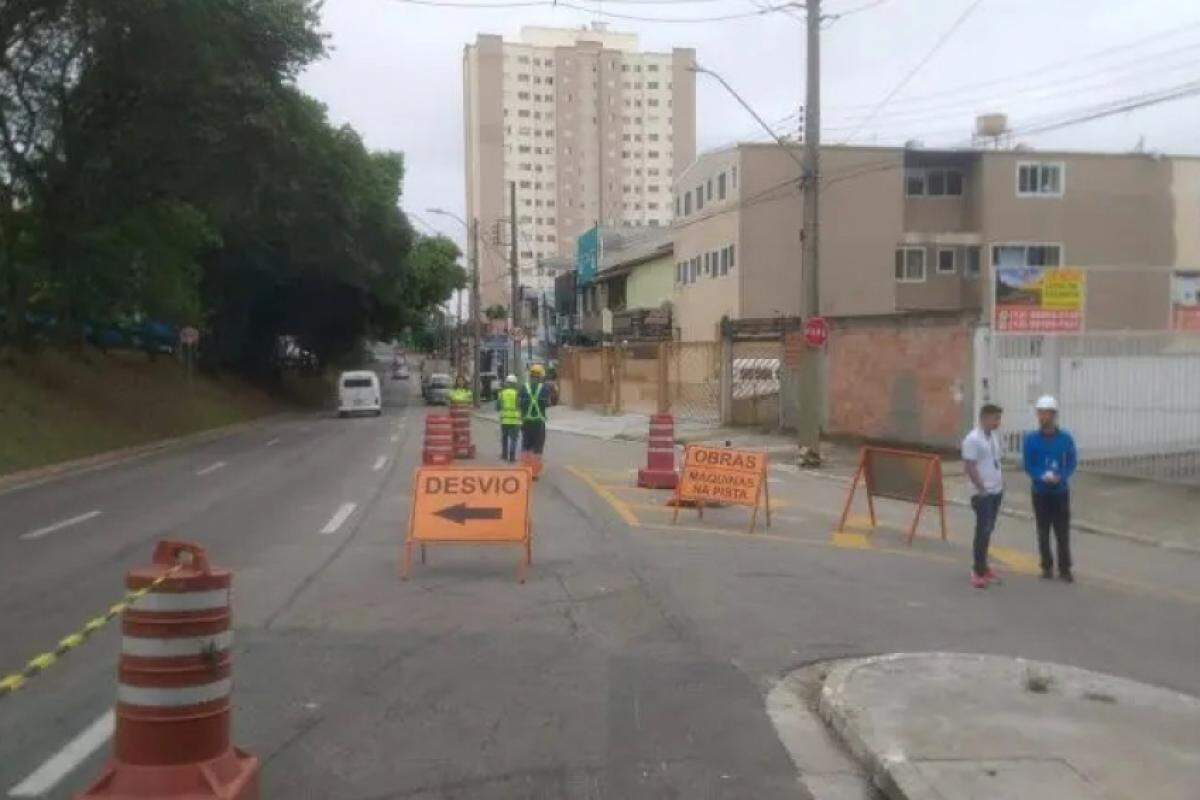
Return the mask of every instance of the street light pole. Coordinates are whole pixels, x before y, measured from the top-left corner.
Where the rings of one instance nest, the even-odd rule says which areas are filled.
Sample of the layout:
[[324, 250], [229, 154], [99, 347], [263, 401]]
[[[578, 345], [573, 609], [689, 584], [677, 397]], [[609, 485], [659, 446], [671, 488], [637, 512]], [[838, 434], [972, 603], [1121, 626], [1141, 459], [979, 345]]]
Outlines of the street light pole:
[[[479, 353], [481, 345], [479, 294], [478, 219], [473, 218], [470, 224], [457, 214], [440, 208], [427, 208], [427, 212], [452, 218], [462, 224], [467, 233], [468, 258], [471, 274], [471, 291], [470, 310], [472, 318], [471, 379], [473, 404], [478, 407], [480, 390], [479, 375]], [[461, 289], [459, 296], [461, 309]], [[461, 326], [461, 313], [459, 323]]]
[[[519, 285], [518, 266], [517, 217], [516, 182], [509, 182], [510, 196], [510, 251], [511, 325], [512, 329], [510, 338], [518, 335], [522, 320]], [[522, 374], [521, 363], [521, 346], [516, 338], [512, 338], [513, 365], [514, 373], [519, 379]]]

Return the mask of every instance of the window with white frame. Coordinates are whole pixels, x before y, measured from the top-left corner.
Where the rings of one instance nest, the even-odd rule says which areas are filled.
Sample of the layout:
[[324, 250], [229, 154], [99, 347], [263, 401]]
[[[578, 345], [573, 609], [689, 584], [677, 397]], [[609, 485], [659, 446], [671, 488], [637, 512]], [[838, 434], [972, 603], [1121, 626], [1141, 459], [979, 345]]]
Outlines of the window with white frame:
[[722, 172], [718, 175], [717, 182], [717, 196], [718, 200], [725, 200], [727, 191], [726, 186], [726, 172]]
[[924, 282], [926, 278], [925, 265], [926, 250], [920, 247], [902, 247], [895, 250], [895, 281], [900, 282]]
[[1063, 196], [1065, 181], [1065, 166], [1060, 162], [1019, 162], [1017, 168], [1017, 196], [1022, 197], [1034, 196], [1057, 197]]
[[1061, 265], [1062, 261], [1061, 246], [1056, 244], [1000, 244], [992, 246], [992, 263], [995, 268], [1017, 268], [1051, 266], [1056, 267]]
[[957, 257], [955, 248], [939, 248], [937, 259], [937, 274], [955, 274], [957, 271]]

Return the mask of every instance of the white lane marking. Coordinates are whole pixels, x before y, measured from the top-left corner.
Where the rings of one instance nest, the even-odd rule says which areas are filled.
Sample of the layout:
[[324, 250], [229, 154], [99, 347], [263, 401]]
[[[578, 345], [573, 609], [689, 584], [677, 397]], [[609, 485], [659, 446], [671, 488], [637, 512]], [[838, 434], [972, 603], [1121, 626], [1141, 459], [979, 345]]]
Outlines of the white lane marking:
[[195, 476], [204, 476], [212, 473], [228, 465], [227, 462], [219, 461], [208, 466], [196, 471]]
[[76, 768], [112, 736], [114, 729], [114, 712], [109, 710], [68, 743], [21, 782], [9, 790], [8, 795], [13, 798], [38, 797], [50, 791], [68, 774]]
[[23, 534], [19, 538], [23, 540], [34, 540], [42, 537], [54, 532], [92, 519], [102, 514], [101, 510], [93, 510]]
[[274, 446], [280, 442], [280, 438], [276, 437], [267, 442], [265, 446], [268, 447]]
[[356, 503], [348, 502], [343, 504], [334, 514], [320, 532], [327, 535], [335, 533], [345, 522], [357, 507]]
[[389, 459], [385, 456], [379, 456], [372, 467], [373, 471], [378, 471], [382, 469], [386, 464]]
[[393, 443], [397, 443], [401, 437], [397, 434], [390, 436], [390, 441]]

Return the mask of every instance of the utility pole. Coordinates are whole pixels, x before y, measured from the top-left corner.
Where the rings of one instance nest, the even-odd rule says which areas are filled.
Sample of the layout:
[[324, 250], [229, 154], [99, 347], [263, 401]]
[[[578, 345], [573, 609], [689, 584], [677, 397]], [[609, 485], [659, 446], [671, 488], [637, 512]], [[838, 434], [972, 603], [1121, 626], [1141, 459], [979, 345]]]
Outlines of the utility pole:
[[478, 233], [479, 224], [478, 219], [473, 217], [471, 221], [469, 232], [469, 258], [471, 269], [471, 290], [470, 311], [472, 319], [471, 376], [472, 397], [474, 406], [479, 406], [480, 388], [479, 374], [481, 333], [480, 326], [479, 261]]
[[[820, 81], [820, 40], [821, 0], [807, 0], [806, 97], [804, 106], [803, 247], [802, 315], [805, 321], [820, 314], [819, 257], [820, 133], [821, 90]], [[800, 418], [797, 432], [799, 443], [816, 451], [819, 445], [821, 408], [824, 402], [823, 349], [809, 348], [800, 373]]]
[[[514, 335], [520, 330], [521, 320], [519, 290], [518, 263], [518, 240], [516, 186], [516, 181], [509, 183], [510, 193], [510, 261], [511, 302], [511, 328]], [[518, 381], [522, 378], [521, 361], [521, 347], [513, 338], [513, 364], [514, 374], [518, 376]]]
[[463, 334], [464, 329], [463, 308], [463, 295], [461, 290], [456, 291], [457, 299], [456, 321], [453, 351], [453, 362], [457, 373], [462, 374], [464, 369]]

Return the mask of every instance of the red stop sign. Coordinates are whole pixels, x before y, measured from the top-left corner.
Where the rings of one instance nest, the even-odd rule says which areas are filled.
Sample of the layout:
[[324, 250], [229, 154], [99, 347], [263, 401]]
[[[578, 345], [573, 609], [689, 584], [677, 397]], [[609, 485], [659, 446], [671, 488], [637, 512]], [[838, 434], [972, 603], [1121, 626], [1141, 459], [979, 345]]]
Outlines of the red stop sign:
[[825, 318], [818, 316], [809, 318], [805, 323], [804, 328], [805, 341], [811, 346], [816, 347], [821, 347], [825, 345], [828, 339], [829, 333], [829, 327]]

